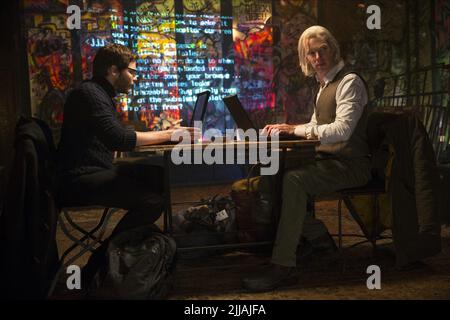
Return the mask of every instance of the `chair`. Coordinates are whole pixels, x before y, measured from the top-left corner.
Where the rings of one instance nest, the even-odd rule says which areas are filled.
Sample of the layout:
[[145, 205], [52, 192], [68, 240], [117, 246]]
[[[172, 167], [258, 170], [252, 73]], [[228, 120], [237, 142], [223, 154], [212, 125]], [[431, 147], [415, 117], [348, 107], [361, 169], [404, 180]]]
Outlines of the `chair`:
[[[108, 208], [97, 206], [85, 206], [81, 207], [62, 207], [58, 216], [58, 224], [63, 232], [73, 243], [61, 256], [59, 260], [59, 267], [51, 284], [47, 296], [50, 297], [54, 290], [62, 272], [75, 261], [87, 253], [94, 251], [98, 245], [102, 244], [104, 240], [103, 238], [110, 219], [113, 214], [120, 209], [114, 208]], [[72, 219], [71, 214], [78, 214], [83, 211], [98, 209], [103, 209], [103, 212], [95, 227], [89, 230], [83, 228]], [[80, 248], [80, 251], [71, 257], [67, 259], [68, 255], [78, 248]], [[73, 228], [69, 230], [68, 225]]]
[[[70, 239], [73, 243], [60, 257], [58, 270], [48, 292], [47, 296], [50, 297], [53, 292], [61, 273], [70, 265], [75, 261], [84, 255], [95, 250], [97, 246], [105, 242], [103, 237], [108, 226], [108, 222], [113, 214], [121, 209], [115, 208], [111, 208], [99, 206], [82, 206], [80, 207], [62, 207], [58, 216], [58, 223], [65, 236]], [[83, 228], [72, 219], [73, 215], [78, 214], [83, 211], [92, 210], [99, 210], [102, 209], [103, 213], [95, 226], [90, 231]], [[134, 163], [142, 162], [147, 163], [145, 158], [134, 158], [127, 155], [124, 157], [116, 157], [115, 164]], [[167, 231], [167, 203], [164, 209], [164, 230]], [[80, 251], [68, 259], [68, 257], [73, 251], [79, 247]], [[167, 189], [169, 188], [166, 182], [164, 188], [165, 192], [164, 199], [166, 199]]]
[[[97, 246], [102, 244], [104, 240], [103, 238], [110, 219], [113, 214], [121, 209], [96, 206], [84, 206], [82, 207], [62, 207], [60, 210], [61, 212], [58, 217], [58, 223], [64, 234], [74, 243], [61, 255], [59, 268], [48, 292], [48, 297], [50, 297], [62, 272], [70, 265], [85, 254], [90, 252], [94, 252]], [[80, 212], [80, 211], [95, 210], [103, 209], [103, 212], [95, 227], [89, 230], [83, 228], [73, 220], [71, 216]], [[164, 200], [164, 232], [170, 232], [171, 223], [170, 192], [170, 185], [168, 181], [168, 169], [165, 170], [164, 192], [162, 196]], [[127, 163], [155, 164], [155, 162], [146, 157], [133, 157], [129, 155], [125, 155], [125, 157], [116, 157], [115, 164], [123, 164]], [[73, 256], [67, 259], [68, 255], [79, 247], [80, 251]], [[166, 166], [169, 160], [165, 158]], [[69, 225], [73, 229], [68, 229]]]
[[[376, 241], [384, 239], [391, 239], [391, 237], [381, 235], [382, 230], [379, 229], [381, 220], [380, 211], [380, 196], [386, 194], [386, 190], [385, 173], [390, 171], [391, 150], [381, 145], [384, 135], [382, 128], [384, 122], [389, 121], [395, 117], [395, 115], [375, 112], [369, 116], [367, 128], [369, 146], [371, 151], [372, 171], [372, 179], [365, 185], [360, 187], [341, 189], [330, 195], [325, 196], [326, 199], [338, 200], [338, 234], [331, 234], [338, 237], [338, 248], [344, 265], [345, 265], [342, 241], [343, 237], [359, 237], [365, 239], [354, 244], [348, 248], [352, 248], [364, 243], [370, 242], [372, 246], [372, 256], [375, 257], [377, 247]], [[359, 226], [363, 234], [351, 234], [343, 232], [342, 221], [342, 203], [344, 203], [352, 217]], [[371, 229], [363, 220], [354, 203], [354, 197], [370, 196], [370, 215]], [[312, 211], [314, 215], [314, 202], [323, 198], [321, 197], [313, 199]]]
[[[51, 131], [48, 125], [43, 120], [32, 118], [22, 118], [17, 122], [16, 130], [22, 132], [20, 135], [16, 134], [16, 152], [18, 168], [15, 172], [20, 176], [33, 171], [28, 169], [21, 163], [27, 164], [30, 158], [36, 162], [32, 164], [37, 167], [35, 176], [30, 175], [20, 179], [12, 177], [19, 182], [15, 187], [12, 185], [11, 191], [14, 196], [8, 205], [8, 224], [2, 225], [2, 230], [10, 230], [5, 236], [7, 241], [3, 241], [2, 245], [6, 245], [8, 255], [1, 257], [12, 261], [7, 264], [9, 278], [15, 279], [15, 273], [26, 272], [33, 273], [33, 280], [42, 282], [36, 290], [36, 297], [51, 296], [61, 273], [64, 269], [86, 253], [95, 249], [96, 245], [101, 243], [108, 222], [111, 216], [118, 209], [103, 208], [104, 212], [96, 226], [90, 230], [86, 230], [73, 221], [71, 214], [84, 210], [93, 209], [93, 207], [82, 207], [78, 208], [58, 207], [55, 195], [55, 187], [54, 182], [56, 150]], [[58, 260], [55, 235], [57, 222], [61, 227], [63, 232], [73, 243]], [[82, 247], [80, 251], [72, 257], [66, 260], [69, 254], [78, 247]], [[27, 199], [31, 204], [27, 206], [16, 200]], [[24, 294], [20, 285], [16, 283], [18, 294]], [[21, 198], [14, 195], [20, 191], [24, 193]], [[16, 268], [19, 261], [24, 270]], [[28, 290], [34, 290], [33, 284], [29, 284]], [[73, 231], [80, 232], [81, 236], [76, 236]], [[6, 219], [6, 214], [1, 214], [2, 219]], [[69, 231], [67, 223], [74, 229]], [[24, 247], [17, 244], [31, 244]], [[33, 183], [32, 178], [37, 179]], [[29, 262], [24, 265], [24, 261]], [[23, 150], [27, 151], [26, 155]]]
[[[380, 235], [383, 230], [379, 229], [381, 220], [380, 211], [380, 196], [386, 193], [385, 182], [378, 178], [373, 177], [365, 186], [338, 190], [332, 194], [311, 199], [313, 216], [315, 216], [315, 202], [323, 200], [338, 200], [338, 233], [330, 235], [338, 238], [338, 250], [341, 258], [342, 266], [342, 272], [345, 272], [345, 259], [343, 243], [343, 237], [349, 237], [364, 238], [364, 240], [355, 243], [348, 247], [349, 249], [368, 242], [372, 245], [372, 258], [376, 257], [377, 247], [377, 240], [390, 239], [393, 237]], [[370, 206], [371, 228], [364, 222], [354, 204], [354, 197], [370, 196]], [[342, 213], [342, 203], [344, 203], [352, 217], [360, 228], [363, 234], [349, 233], [344, 233], [342, 223], [343, 214]]]
[[[376, 248], [376, 241], [379, 240], [389, 238], [379, 235], [380, 231], [378, 227], [380, 222], [380, 196], [386, 193], [384, 182], [378, 178], [372, 178], [367, 184], [361, 187], [342, 189], [332, 194], [323, 196], [318, 196], [311, 198], [312, 204], [311, 210], [313, 211], [313, 216], [315, 216], [315, 204], [317, 201], [330, 200], [338, 200], [338, 234], [331, 234], [331, 236], [338, 237], [338, 249], [342, 254], [343, 246], [343, 237], [353, 237], [366, 238], [350, 246], [351, 248], [367, 242], [370, 242], [373, 248], [373, 254], [375, 254]], [[370, 209], [371, 222], [372, 228], [366, 225], [357, 210], [353, 202], [354, 197], [358, 197], [359, 196], [369, 196], [371, 200]], [[343, 231], [342, 220], [342, 206], [343, 202], [352, 217], [357, 223], [363, 234], [345, 233]]]
[[[364, 186], [339, 190], [337, 193], [339, 197], [338, 202], [338, 247], [342, 254], [342, 240], [343, 236], [364, 237], [367, 239], [353, 244], [350, 248], [359, 245], [363, 243], [370, 242], [373, 248], [373, 256], [376, 256], [376, 241], [387, 238], [380, 235], [378, 229], [380, 221], [380, 195], [385, 194], [386, 193], [384, 181], [377, 178], [373, 178]], [[353, 203], [352, 198], [356, 196], [371, 196], [371, 203], [370, 207], [372, 227], [371, 229], [363, 222]], [[344, 234], [342, 230], [342, 203], [343, 201], [352, 217], [357, 222], [364, 236], [352, 234]]]
[[[368, 133], [369, 143], [372, 151], [378, 147], [383, 135], [382, 125], [391, 121], [399, 114], [407, 112], [412, 112], [418, 115], [426, 130], [439, 162], [445, 162], [449, 139], [448, 103], [449, 99], [448, 81], [450, 72], [450, 65], [432, 65], [408, 72], [404, 74], [378, 79], [374, 91], [376, 99], [371, 104], [378, 109], [369, 117], [368, 126]], [[355, 245], [369, 241], [373, 245], [375, 255], [376, 247], [376, 241], [381, 238], [377, 229], [368, 230], [360, 218], [354, 207], [351, 199], [355, 196], [364, 195], [372, 196], [372, 221], [377, 227], [380, 217], [379, 196], [385, 193], [384, 186], [380, 181], [373, 181], [362, 187], [337, 191], [339, 228], [338, 233], [340, 250], [342, 246], [342, 236], [347, 236], [342, 231], [342, 218], [341, 207], [343, 201], [353, 218], [360, 226], [366, 240]], [[444, 177], [446, 168], [442, 164], [439, 168], [442, 180]], [[445, 210], [444, 197], [442, 197], [441, 209]], [[441, 194], [446, 195], [445, 190]]]

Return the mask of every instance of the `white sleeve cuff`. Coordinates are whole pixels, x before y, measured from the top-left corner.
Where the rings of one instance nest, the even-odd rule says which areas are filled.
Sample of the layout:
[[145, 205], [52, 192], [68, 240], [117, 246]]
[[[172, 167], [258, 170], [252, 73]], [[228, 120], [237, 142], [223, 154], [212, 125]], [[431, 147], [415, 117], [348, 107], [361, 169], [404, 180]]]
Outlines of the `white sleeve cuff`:
[[312, 133], [314, 134], [314, 138], [319, 139], [319, 133], [318, 126], [313, 126], [312, 129]]
[[306, 138], [309, 139], [318, 139], [318, 131], [317, 126], [308, 126], [310, 127], [306, 128]]
[[301, 137], [306, 137], [306, 126], [304, 125], [299, 125], [295, 127], [294, 132], [295, 135]]

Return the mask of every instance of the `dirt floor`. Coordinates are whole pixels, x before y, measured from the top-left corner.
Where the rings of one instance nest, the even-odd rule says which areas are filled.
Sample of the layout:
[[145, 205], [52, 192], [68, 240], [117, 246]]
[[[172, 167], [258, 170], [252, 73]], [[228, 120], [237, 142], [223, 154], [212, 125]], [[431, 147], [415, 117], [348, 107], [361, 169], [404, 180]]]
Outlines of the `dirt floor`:
[[[268, 263], [270, 255], [270, 247], [250, 250], [244, 249], [218, 253], [206, 251], [180, 255], [175, 273], [175, 285], [169, 299], [262, 299], [284, 299], [288, 300], [309, 299], [450, 299], [450, 227], [442, 227], [442, 252], [437, 255], [407, 269], [400, 270], [395, 267], [393, 248], [390, 240], [384, 240], [379, 243], [376, 257], [372, 256], [371, 245], [365, 244], [352, 248], [347, 247], [360, 240], [356, 238], [344, 238], [343, 257], [339, 254], [317, 255], [299, 263], [298, 269], [300, 275], [298, 284], [291, 287], [264, 293], [246, 293], [241, 287], [241, 278], [253, 273], [262, 265]], [[213, 196], [214, 194], [229, 195], [230, 185], [220, 185], [189, 188], [174, 188], [172, 195], [174, 213], [181, 212], [189, 206], [187, 202]], [[316, 204], [316, 216], [323, 220], [332, 234], [337, 234], [337, 201], [323, 201]], [[368, 290], [366, 283], [367, 279], [370, 275], [366, 273], [367, 267], [375, 264], [381, 268], [381, 290]], [[65, 281], [63, 275], [53, 297], [53, 299], [81, 299], [80, 293], [65, 289]], [[92, 226], [101, 214], [96, 211], [77, 213], [76, 221], [87, 227]], [[344, 233], [361, 233], [358, 226], [345, 211], [343, 222]], [[57, 237], [60, 252], [64, 251], [70, 243], [59, 229]], [[114, 215], [108, 233], [124, 213], [119, 211]], [[85, 264], [88, 257], [86, 255], [76, 262], [80, 266]], [[163, 221], [157, 221], [161, 225]]]

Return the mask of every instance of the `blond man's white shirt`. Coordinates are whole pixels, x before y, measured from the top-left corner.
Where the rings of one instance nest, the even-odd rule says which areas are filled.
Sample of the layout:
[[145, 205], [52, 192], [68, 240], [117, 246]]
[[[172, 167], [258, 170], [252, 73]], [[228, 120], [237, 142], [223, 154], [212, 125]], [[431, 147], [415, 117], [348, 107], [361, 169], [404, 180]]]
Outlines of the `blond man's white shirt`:
[[[309, 123], [299, 125], [295, 127], [294, 134], [309, 139], [318, 139], [323, 144], [328, 144], [346, 141], [350, 138], [357, 125], [358, 122], [368, 101], [367, 92], [363, 80], [354, 73], [350, 73], [343, 78], [337, 87], [335, 99], [336, 101], [336, 116], [335, 121], [329, 124], [318, 125], [315, 112], [313, 114]], [[342, 59], [337, 65], [332, 68], [324, 78], [324, 84], [320, 86], [316, 99], [316, 104], [324, 89], [326, 88], [336, 75], [344, 66]]]

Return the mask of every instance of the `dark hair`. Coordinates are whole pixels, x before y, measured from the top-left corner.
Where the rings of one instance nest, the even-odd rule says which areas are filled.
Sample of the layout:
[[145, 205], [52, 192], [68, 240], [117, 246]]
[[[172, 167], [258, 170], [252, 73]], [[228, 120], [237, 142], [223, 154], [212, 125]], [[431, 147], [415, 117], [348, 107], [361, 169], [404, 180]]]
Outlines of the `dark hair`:
[[93, 61], [93, 76], [99, 77], [103, 77], [107, 75], [108, 68], [114, 65], [120, 70], [126, 69], [131, 61], [137, 61], [137, 56], [127, 47], [119, 44], [111, 43], [99, 49]]

